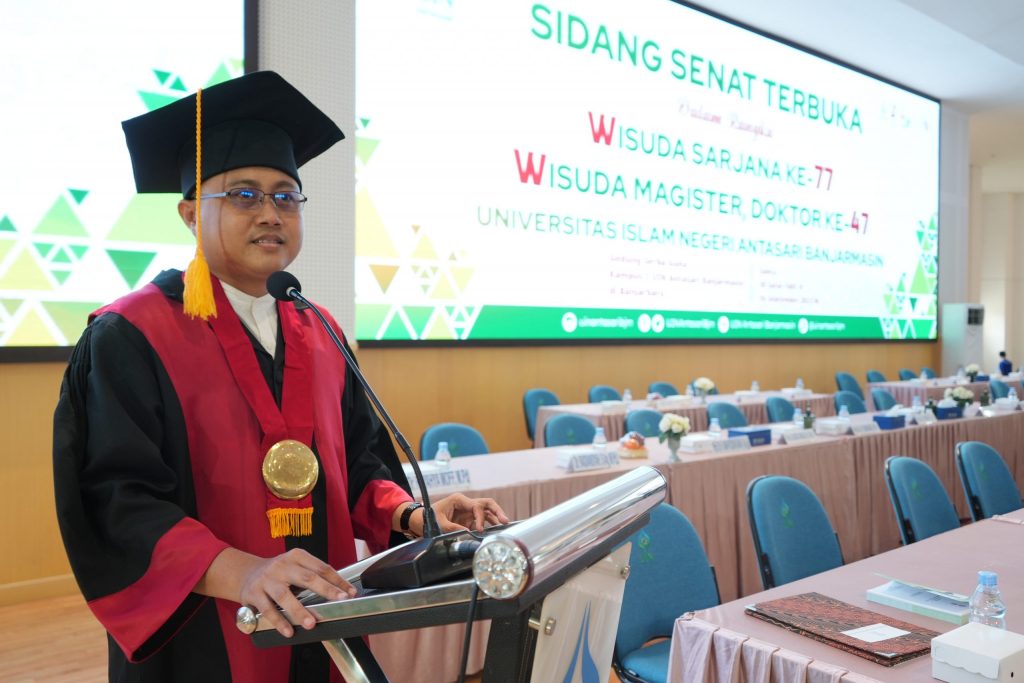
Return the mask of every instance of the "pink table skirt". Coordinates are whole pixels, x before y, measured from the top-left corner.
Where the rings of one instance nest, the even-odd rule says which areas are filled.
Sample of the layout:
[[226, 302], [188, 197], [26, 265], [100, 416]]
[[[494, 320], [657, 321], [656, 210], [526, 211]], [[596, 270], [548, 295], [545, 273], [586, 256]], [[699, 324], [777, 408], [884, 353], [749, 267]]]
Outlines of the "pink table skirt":
[[[655, 409], [661, 412], [672, 412], [689, 418], [692, 431], [704, 431], [708, 428], [707, 407], [696, 399], [684, 407], [671, 409], [659, 408], [647, 401], [633, 401], [627, 405], [607, 406], [599, 403], [569, 404], [539, 407], [534, 438], [534, 447], [544, 447], [544, 426], [550, 418], [558, 414], [575, 414], [586, 418], [598, 426], [603, 427], [609, 441], [617, 440], [624, 434], [626, 414], [631, 410], [646, 409]], [[751, 426], [769, 423], [766, 407], [766, 399], [772, 395], [781, 396], [780, 392], [763, 392], [755, 396], [747, 395], [726, 394], [707, 396], [707, 402], [727, 401], [734, 404], [742, 411]], [[834, 400], [832, 394], [812, 394], [808, 397], [786, 399], [802, 410], [809, 407], [816, 416], [835, 416]]]
[[[908, 407], [912, 405], [914, 396], [919, 397], [923, 405], [929, 400], [939, 401], [944, 398], [946, 390], [958, 386], [951, 378], [938, 378], [938, 379], [922, 381], [917, 380], [873, 383], [869, 384], [869, 388], [881, 388], [892, 394], [896, 402]], [[962, 385], [973, 392], [976, 400], [980, 399], [983, 392], [989, 389], [989, 383], [985, 382], [972, 382]], [[869, 408], [873, 405], [869, 391], [867, 396]]]

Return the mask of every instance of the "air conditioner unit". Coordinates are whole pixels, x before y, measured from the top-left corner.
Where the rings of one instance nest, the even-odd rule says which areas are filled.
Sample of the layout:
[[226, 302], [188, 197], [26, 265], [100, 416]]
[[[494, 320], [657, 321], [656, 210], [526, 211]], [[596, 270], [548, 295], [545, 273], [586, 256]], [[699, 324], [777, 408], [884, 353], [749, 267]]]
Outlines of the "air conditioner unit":
[[942, 363], [942, 373], [947, 376], [955, 374], [958, 368], [970, 363], [978, 363], [984, 365], [982, 335], [984, 316], [984, 307], [979, 304], [956, 303], [943, 305], [941, 323]]

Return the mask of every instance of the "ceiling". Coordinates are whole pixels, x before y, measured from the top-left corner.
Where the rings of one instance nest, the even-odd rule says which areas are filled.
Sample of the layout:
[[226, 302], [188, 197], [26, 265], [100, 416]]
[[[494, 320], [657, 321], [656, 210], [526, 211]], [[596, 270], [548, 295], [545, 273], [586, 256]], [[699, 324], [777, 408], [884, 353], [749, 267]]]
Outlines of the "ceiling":
[[930, 95], [965, 113], [1008, 107], [1024, 109], [1024, 3], [1020, 0], [837, 0], [773, 0], [695, 0], [697, 4], [712, 11], [857, 66]]

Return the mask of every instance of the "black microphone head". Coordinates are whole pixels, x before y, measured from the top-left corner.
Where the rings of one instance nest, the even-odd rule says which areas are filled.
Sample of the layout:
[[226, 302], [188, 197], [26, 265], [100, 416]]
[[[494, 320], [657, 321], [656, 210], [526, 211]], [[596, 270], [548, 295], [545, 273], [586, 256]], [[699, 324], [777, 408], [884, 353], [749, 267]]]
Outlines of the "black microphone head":
[[293, 289], [301, 293], [301, 286], [297, 278], [287, 271], [277, 271], [268, 277], [266, 285], [268, 291], [275, 299], [283, 301], [290, 301], [292, 297], [289, 294], [289, 289]]

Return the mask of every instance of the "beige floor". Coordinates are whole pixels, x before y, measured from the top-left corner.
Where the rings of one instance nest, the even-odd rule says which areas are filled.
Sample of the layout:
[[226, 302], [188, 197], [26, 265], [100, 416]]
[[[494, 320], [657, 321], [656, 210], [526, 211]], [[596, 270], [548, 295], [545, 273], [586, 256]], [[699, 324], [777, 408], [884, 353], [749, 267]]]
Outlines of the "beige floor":
[[[81, 597], [76, 595], [45, 600], [0, 608], [0, 681], [7, 683], [98, 683], [106, 680], [106, 641], [104, 631], [89, 611]], [[467, 681], [479, 683], [480, 677], [469, 677]], [[611, 683], [618, 681], [613, 672], [609, 679]]]

